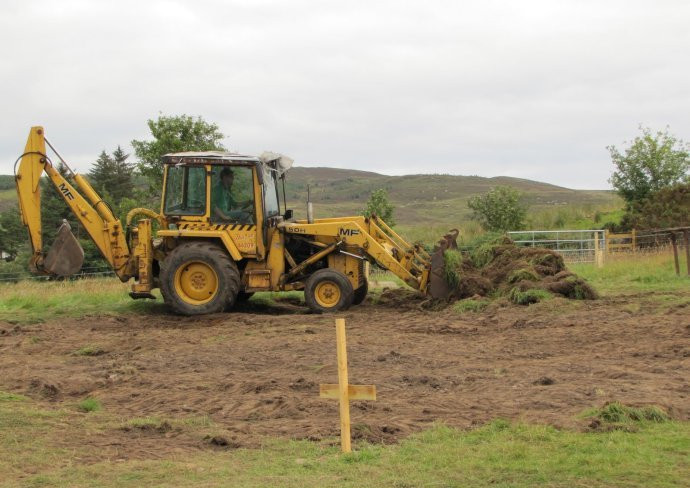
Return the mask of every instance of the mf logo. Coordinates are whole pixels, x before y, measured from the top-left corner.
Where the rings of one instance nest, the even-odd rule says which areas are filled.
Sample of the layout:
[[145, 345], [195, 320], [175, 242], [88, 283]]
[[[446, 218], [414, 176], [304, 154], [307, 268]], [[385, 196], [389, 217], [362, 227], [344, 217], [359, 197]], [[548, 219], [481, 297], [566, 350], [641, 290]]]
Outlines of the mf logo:
[[65, 183], [61, 183], [59, 186], [60, 191], [61, 191], [65, 198], [69, 200], [73, 200], [74, 198], [70, 190], [66, 187]]
[[341, 236], [352, 236], [359, 235], [360, 231], [356, 229], [350, 229], [340, 228], [338, 234]]

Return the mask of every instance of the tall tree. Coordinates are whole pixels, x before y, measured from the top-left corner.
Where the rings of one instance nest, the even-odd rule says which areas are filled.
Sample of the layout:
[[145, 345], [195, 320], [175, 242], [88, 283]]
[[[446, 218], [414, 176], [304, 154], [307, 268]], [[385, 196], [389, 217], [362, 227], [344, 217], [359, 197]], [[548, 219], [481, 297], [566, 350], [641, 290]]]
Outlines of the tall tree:
[[27, 241], [27, 233], [23, 227], [20, 218], [19, 211], [16, 207], [0, 212], [0, 252], [6, 253], [12, 258], [16, 256], [20, 249]]
[[493, 188], [485, 194], [473, 197], [468, 202], [468, 206], [473, 212], [471, 218], [479, 222], [485, 230], [495, 232], [502, 232], [514, 230], [521, 230], [524, 226], [527, 208], [523, 201], [523, 196], [519, 191], [509, 186], [498, 186]]
[[644, 200], [652, 193], [675, 184], [690, 181], [688, 173], [690, 169], [690, 146], [684, 143], [666, 130], [654, 133], [648, 128], [640, 127], [642, 135], [635, 138], [627, 149], [623, 153], [614, 146], [607, 147], [616, 168], [609, 181], [626, 202], [629, 209]]
[[155, 120], [149, 119], [147, 123], [153, 137], [151, 141], [135, 140], [131, 142], [138, 160], [138, 167], [140, 172], [149, 179], [149, 184], [155, 189], [161, 189], [163, 171], [161, 159], [163, 155], [171, 152], [217, 150], [225, 150], [221, 142], [224, 137], [216, 124], [206, 122], [201, 116], [195, 117], [186, 115], [172, 116], [161, 115]]
[[117, 149], [110, 155], [103, 150], [94, 164], [88, 175], [92, 186], [103, 196], [107, 196], [112, 199], [111, 204], [116, 205], [125, 197], [131, 197], [134, 189], [133, 174], [133, 166], [127, 162], [129, 155], [125, 153], [119, 145]]

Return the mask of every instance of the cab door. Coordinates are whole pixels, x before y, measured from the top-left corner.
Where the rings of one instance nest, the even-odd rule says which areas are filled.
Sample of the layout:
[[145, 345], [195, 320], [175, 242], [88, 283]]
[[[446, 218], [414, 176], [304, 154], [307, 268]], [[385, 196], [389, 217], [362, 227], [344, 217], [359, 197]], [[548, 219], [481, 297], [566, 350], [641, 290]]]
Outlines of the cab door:
[[257, 198], [255, 187], [255, 172], [253, 166], [227, 165], [211, 165], [209, 173], [209, 209], [211, 230], [227, 231], [241, 254], [246, 257], [256, 257], [259, 253], [257, 235], [257, 229], [260, 229], [261, 207], [256, 204]]

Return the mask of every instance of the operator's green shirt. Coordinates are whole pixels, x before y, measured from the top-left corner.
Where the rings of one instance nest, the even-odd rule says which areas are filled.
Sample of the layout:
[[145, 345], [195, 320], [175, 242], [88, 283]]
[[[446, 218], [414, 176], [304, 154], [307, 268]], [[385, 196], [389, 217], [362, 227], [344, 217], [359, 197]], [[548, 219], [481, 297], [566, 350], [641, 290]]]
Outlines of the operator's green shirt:
[[236, 208], [237, 204], [231, 194], [231, 191], [223, 186], [222, 182], [218, 182], [213, 188], [211, 199], [212, 207], [212, 213], [217, 207], [222, 212], [226, 214]]

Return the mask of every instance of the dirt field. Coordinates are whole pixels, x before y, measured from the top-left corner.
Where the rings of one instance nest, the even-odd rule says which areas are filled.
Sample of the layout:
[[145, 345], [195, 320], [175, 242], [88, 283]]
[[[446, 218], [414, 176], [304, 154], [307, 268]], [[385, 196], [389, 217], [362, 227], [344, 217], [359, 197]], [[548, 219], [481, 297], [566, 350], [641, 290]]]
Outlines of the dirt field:
[[[318, 440], [338, 435], [337, 402], [318, 398], [318, 384], [337, 382], [333, 317], [309, 314], [306, 308], [287, 301], [274, 306], [248, 305], [236, 313], [195, 318], [161, 315], [80, 318], [18, 326], [0, 322], [0, 390], [24, 394], [48, 407], [72, 409], [88, 395], [100, 400], [106, 413], [122, 420], [102, 429], [70, 429], [71, 435], [54, 441], [67, 448], [84, 444], [94, 448], [84, 461], [106, 459], [156, 458], [192, 450], [258, 446], [267, 435]], [[351, 383], [377, 384], [378, 402], [353, 402], [354, 437], [387, 444], [438, 421], [465, 428], [499, 417], [585, 429], [588, 421], [577, 418], [582, 411], [614, 399], [632, 405], [657, 404], [667, 409], [675, 419], [690, 419], [690, 308], [687, 293], [667, 292], [664, 306], [651, 294], [630, 295], [584, 303], [558, 299], [531, 306], [494, 306], [482, 313], [460, 315], [450, 310], [425, 311], [418, 308], [418, 302], [390, 299], [355, 307], [346, 313]], [[148, 417], [163, 419], [205, 418], [209, 419], [214, 438], [204, 438], [165, 420], [127, 427], [127, 420]], [[74, 352], [89, 345], [88, 355]], [[74, 422], [87, 415], [75, 413]]]

